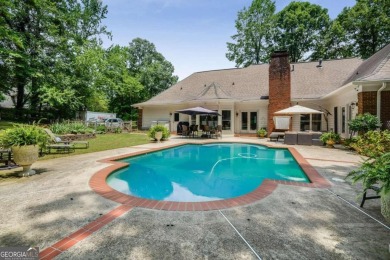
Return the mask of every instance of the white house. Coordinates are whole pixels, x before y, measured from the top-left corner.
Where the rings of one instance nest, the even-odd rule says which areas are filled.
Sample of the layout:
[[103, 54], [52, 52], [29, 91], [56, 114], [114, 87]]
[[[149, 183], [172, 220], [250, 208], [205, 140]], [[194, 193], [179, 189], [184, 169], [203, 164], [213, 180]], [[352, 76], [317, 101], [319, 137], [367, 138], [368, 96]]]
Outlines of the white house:
[[[254, 134], [258, 128], [265, 127], [270, 132], [275, 130], [273, 118], [276, 111], [298, 104], [304, 106], [324, 112], [323, 114], [303, 115], [293, 115], [290, 126], [291, 131], [318, 130], [333, 130], [343, 136], [348, 136], [348, 121], [353, 118], [359, 113], [369, 112], [379, 116], [385, 127], [390, 128], [390, 43], [367, 60], [356, 58], [310, 62], [289, 63], [287, 52], [276, 52], [272, 55], [270, 64], [252, 65], [246, 68], [239, 68], [198, 72], [191, 75], [147, 101], [132, 105], [139, 109], [139, 128], [148, 129], [154, 121], [169, 121], [170, 131], [175, 132], [180, 121], [198, 125], [206, 124], [213, 125], [222, 125], [224, 135], [235, 135]], [[176, 110], [199, 106], [218, 111], [222, 115], [215, 118], [207, 118], [203, 116], [191, 116], [175, 113]]]

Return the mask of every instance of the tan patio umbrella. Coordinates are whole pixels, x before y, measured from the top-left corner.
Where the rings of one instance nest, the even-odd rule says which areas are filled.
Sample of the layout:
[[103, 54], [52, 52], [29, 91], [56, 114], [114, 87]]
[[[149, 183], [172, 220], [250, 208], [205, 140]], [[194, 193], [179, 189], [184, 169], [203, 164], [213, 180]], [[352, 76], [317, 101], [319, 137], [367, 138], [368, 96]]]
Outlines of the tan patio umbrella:
[[298, 105], [296, 105], [291, 107], [275, 112], [275, 114], [312, 114], [323, 113], [323, 112], [313, 109]]
[[[285, 114], [289, 115], [300, 114], [310, 114], [310, 122], [311, 122], [311, 118], [311, 114], [322, 114], [323, 112], [317, 110], [302, 106], [298, 105], [297, 105], [290, 107], [276, 112], [273, 114]], [[310, 131], [312, 130], [312, 126], [311, 123], [310, 124]], [[276, 120], [275, 120], [275, 116], [273, 121], [278, 121]]]

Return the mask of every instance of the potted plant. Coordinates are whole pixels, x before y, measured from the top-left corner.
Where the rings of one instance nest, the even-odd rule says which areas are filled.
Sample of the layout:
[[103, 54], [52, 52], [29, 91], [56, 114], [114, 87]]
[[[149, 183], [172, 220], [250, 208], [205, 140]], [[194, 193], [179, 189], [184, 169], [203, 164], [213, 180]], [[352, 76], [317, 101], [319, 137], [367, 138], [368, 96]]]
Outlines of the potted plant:
[[19, 176], [26, 176], [35, 174], [35, 171], [30, 170], [32, 164], [38, 159], [39, 153], [39, 147], [43, 148], [47, 144], [48, 140], [48, 136], [43, 129], [34, 124], [32, 125], [21, 124], [13, 125], [13, 128], [9, 128], [5, 130], [0, 133], [0, 146], [7, 148], [11, 148], [13, 155], [15, 163], [23, 167], [23, 172], [20, 173]]
[[335, 143], [340, 141], [340, 135], [331, 131], [329, 132], [324, 133], [320, 136], [320, 140], [328, 146], [326, 147], [333, 148]]
[[261, 138], [263, 138], [267, 135], [267, 131], [263, 128], [262, 128], [257, 131], [257, 135]]
[[161, 136], [160, 140], [167, 140], [169, 138], [170, 134], [170, 132], [165, 126], [161, 125], [157, 125], [153, 126], [149, 129], [148, 136], [156, 141], [158, 141], [157, 136], [158, 138], [160, 134], [156, 134], [160, 131], [162, 136]]
[[364, 192], [368, 189], [374, 185], [379, 185], [379, 188], [377, 192], [381, 195], [381, 212], [385, 219], [390, 222], [390, 158], [390, 152], [386, 152], [388, 153], [384, 153], [378, 157], [370, 158], [364, 161], [362, 165], [358, 169], [353, 171], [348, 174], [347, 178], [351, 178], [354, 184], [355, 182], [362, 181]]

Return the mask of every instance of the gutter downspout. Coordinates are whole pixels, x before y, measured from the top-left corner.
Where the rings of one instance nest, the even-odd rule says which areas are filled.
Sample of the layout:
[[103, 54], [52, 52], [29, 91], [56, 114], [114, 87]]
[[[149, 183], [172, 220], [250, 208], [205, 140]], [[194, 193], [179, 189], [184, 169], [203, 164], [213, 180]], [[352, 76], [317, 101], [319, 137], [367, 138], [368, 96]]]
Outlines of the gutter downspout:
[[380, 122], [381, 116], [381, 92], [385, 89], [387, 85], [386, 86], [386, 82], [384, 82], [383, 81], [382, 86], [377, 92], [377, 116]]

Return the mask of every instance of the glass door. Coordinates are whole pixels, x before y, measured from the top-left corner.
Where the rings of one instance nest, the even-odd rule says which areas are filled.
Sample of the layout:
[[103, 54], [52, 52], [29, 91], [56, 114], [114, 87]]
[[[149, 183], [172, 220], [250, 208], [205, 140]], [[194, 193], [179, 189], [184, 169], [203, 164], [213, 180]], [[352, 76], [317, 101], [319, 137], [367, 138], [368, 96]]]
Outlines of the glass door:
[[257, 129], [257, 112], [241, 112], [241, 131], [244, 132], [255, 132]]
[[241, 112], [241, 130], [243, 131], [247, 131], [248, 129], [248, 112]]
[[252, 131], [256, 131], [257, 129], [257, 112], [250, 112], [250, 130]]

